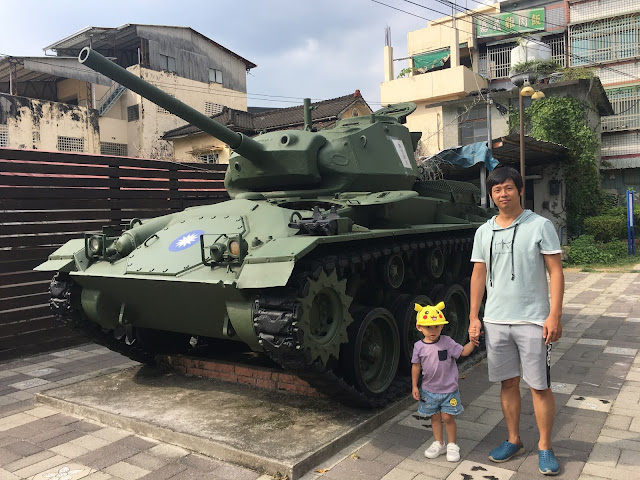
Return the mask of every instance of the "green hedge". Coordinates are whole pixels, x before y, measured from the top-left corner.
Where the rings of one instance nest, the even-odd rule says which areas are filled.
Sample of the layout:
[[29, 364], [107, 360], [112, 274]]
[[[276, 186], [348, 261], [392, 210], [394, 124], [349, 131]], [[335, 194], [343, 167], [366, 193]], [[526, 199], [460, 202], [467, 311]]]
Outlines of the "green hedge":
[[606, 264], [618, 259], [626, 258], [628, 254], [627, 245], [626, 241], [615, 240], [604, 243], [597, 243], [592, 235], [582, 235], [570, 243], [568, 254], [568, 263], [581, 265], [596, 264]]
[[613, 240], [627, 238], [627, 230], [626, 219], [622, 217], [610, 215], [601, 215], [599, 216], [589, 217], [584, 219], [584, 231], [586, 235], [590, 235], [594, 237], [595, 241], [602, 242], [609, 242]]
[[[619, 206], [606, 209], [602, 211], [601, 215], [585, 218], [584, 223], [584, 234], [593, 236], [596, 242], [610, 242], [614, 240], [625, 240], [627, 237], [627, 216], [626, 207]], [[640, 212], [637, 208], [634, 214], [634, 224], [637, 225], [640, 220]]]

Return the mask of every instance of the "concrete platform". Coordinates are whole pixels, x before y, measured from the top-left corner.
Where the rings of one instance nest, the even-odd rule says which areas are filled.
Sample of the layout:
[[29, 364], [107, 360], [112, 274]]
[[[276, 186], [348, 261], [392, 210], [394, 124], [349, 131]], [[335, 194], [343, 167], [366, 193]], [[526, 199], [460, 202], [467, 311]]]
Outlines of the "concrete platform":
[[414, 401], [408, 396], [381, 410], [359, 410], [345, 407], [331, 400], [305, 397], [262, 390], [254, 387], [201, 378], [187, 377], [143, 366], [135, 367], [37, 394], [37, 401], [61, 410], [160, 441], [173, 444], [208, 456], [276, 476], [285, 475], [294, 480], [357, 439], [373, 430], [411, 405]]

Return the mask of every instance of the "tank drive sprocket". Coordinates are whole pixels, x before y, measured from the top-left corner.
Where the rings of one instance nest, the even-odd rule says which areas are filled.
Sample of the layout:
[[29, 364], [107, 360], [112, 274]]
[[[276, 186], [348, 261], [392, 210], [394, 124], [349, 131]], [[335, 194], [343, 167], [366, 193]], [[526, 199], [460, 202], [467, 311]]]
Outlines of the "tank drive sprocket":
[[341, 345], [348, 342], [347, 327], [354, 321], [349, 312], [352, 299], [346, 292], [347, 279], [338, 280], [335, 269], [328, 274], [322, 269], [317, 279], [308, 278], [308, 289], [305, 285], [305, 295], [298, 299], [302, 308], [300, 316], [297, 322], [297, 327], [301, 334], [301, 349], [306, 350], [311, 362], [319, 360], [323, 366], [327, 365], [331, 356], [338, 360]]

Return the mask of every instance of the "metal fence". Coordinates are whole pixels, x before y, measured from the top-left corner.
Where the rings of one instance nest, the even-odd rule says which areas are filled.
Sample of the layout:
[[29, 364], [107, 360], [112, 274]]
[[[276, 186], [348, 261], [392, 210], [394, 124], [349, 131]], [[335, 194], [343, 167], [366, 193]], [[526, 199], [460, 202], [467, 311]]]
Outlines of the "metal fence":
[[[485, 52], [480, 53], [479, 60], [478, 73], [486, 78], [491, 80], [508, 77], [511, 64], [511, 50], [517, 46], [515, 43], [488, 46]], [[555, 35], [542, 38], [542, 42], [551, 47], [552, 59], [556, 61], [560, 66], [565, 67], [567, 62], [565, 40], [564, 35]]]
[[33, 268], [47, 259], [48, 255], [70, 239], [81, 238], [85, 232], [99, 232], [105, 224], [112, 226], [117, 233], [132, 218], [148, 218], [179, 211], [187, 207], [219, 202], [228, 198], [223, 182], [226, 165], [180, 164], [145, 159], [0, 148], [0, 360], [21, 356], [76, 344], [83, 340], [71, 330], [58, 324], [51, 315], [48, 307], [50, 272], [34, 272]]

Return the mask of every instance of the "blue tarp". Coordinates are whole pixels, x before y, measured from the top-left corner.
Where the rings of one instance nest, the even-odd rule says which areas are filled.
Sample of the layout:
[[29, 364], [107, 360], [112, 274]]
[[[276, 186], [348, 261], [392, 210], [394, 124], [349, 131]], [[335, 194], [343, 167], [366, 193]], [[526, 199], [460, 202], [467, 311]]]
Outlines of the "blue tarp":
[[465, 168], [469, 168], [478, 163], [484, 162], [488, 172], [492, 171], [499, 163], [491, 154], [486, 142], [477, 142], [472, 144], [443, 150], [430, 158], [434, 158], [451, 164]]

